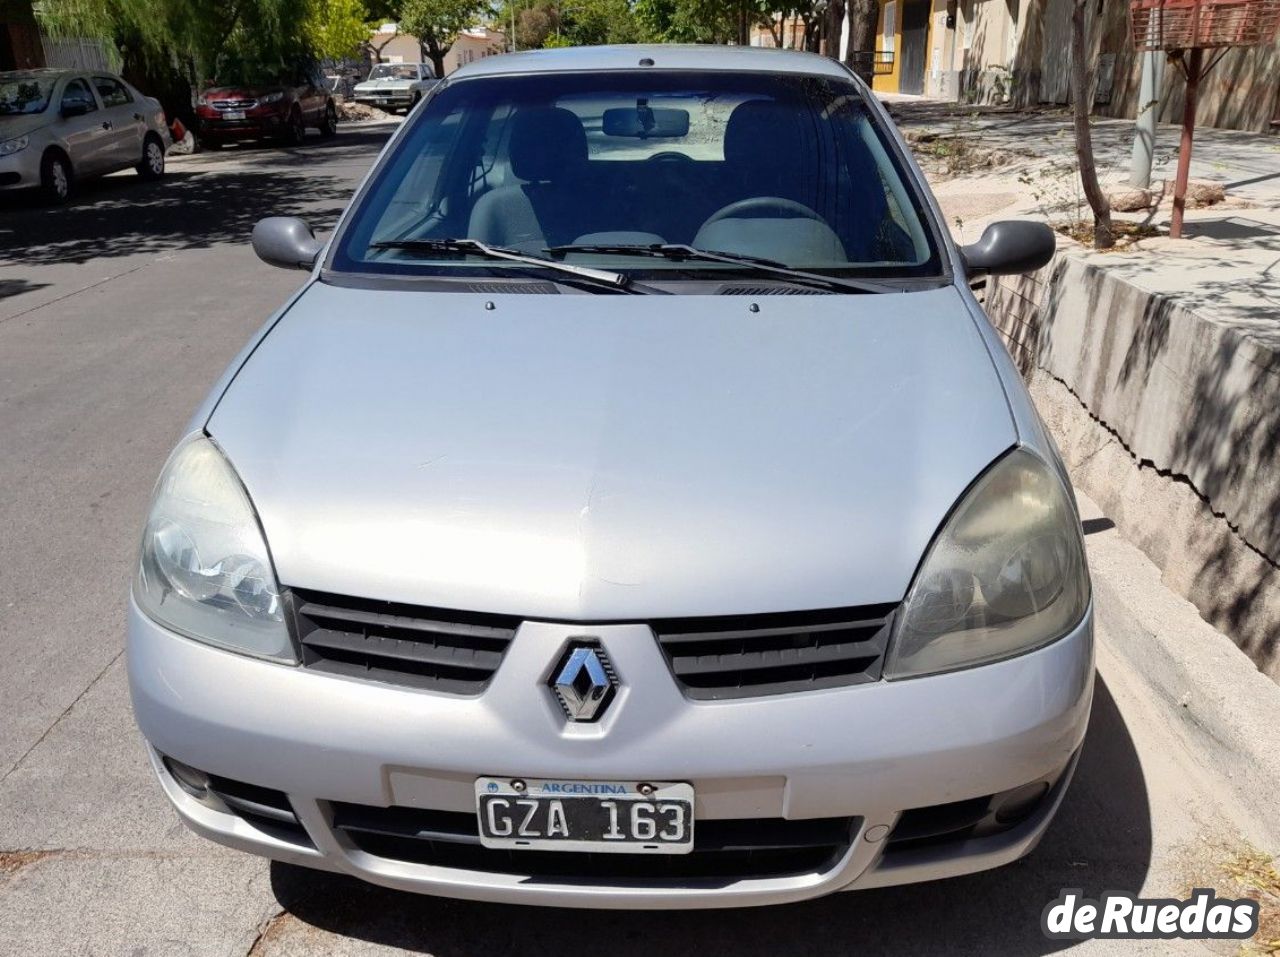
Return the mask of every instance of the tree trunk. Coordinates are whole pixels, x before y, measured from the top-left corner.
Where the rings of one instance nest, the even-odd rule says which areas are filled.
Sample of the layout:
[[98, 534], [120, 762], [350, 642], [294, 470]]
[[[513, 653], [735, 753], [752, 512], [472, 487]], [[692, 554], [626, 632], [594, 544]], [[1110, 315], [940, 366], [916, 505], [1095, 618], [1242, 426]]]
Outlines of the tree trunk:
[[785, 20], [781, 21], [775, 16], [769, 18], [766, 24], [777, 48], [781, 48], [785, 46]]
[[850, 29], [847, 63], [856, 70], [866, 83], [871, 84], [874, 72], [874, 64], [866, 59], [855, 59], [855, 54], [872, 52], [875, 48], [876, 27], [879, 13], [879, 0], [848, 0], [848, 14]]
[[1088, 0], [1074, 0], [1072, 14], [1071, 53], [1071, 85], [1077, 158], [1083, 189], [1094, 216], [1094, 246], [1098, 249], [1111, 248], [1114, 244], [1109, 200], [1100, 187], [1092, 144], [1090, 118], [1094, 91], [1092, 59], [1088, 54], [1085, 24], [1085, 6]]
[[430, 60], [437, 78], [444, 79], [444, 59], [453, 44], [441, 47], [433, 38], [428, 38], [419, 41], [423, 55]]
[[839, 60], [841, 37], [845, 15], [845, 9], [843, 0], [829, 0], [826, 12], [826, 20], [823, 33], [822, 53], [831, 58]]

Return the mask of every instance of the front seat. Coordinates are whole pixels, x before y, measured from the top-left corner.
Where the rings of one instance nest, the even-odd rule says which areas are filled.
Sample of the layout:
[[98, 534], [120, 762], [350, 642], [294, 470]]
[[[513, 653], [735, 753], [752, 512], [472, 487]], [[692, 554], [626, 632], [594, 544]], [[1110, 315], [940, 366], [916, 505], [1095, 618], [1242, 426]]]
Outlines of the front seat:
[[847, 261], [846, 251], [837, 234], [813, 210], [822, 206], [830, 187], [822, 177], [830, 176], [831, 157], [821, 153], [815, 123], [806, 108], [768, 100], [753, 100], [742, 103], [730, 114], [724, 136], [724, 177], [727, 182], [727, 199], [740, 204], [752, 200], [761, 201], [737, 214], [726, 205], [703, 224], [693, 239], [694, 247], [779, 260], [790, 263], [837, 263]]
[[811, 207], [816, 203], [816, 185], [801, 178], [813, 172], [826, 156], [814, 157], [817, 146], [812, 120], [802, 108], [770, 100], [752, 100], [740, 104], [731, 113], [725, 129], [724, 144], [725, 174], [730, 192], [728, 201], [760, 196], [774, 196], [799, 202]]
[[545, 246], [571, 243], [586, 230], [582, 221], [589, 193], [583, 181], [588, 154], [586, 135], [579, 118], [570, 111], [559, 107], [541, 107], [519, 111], [513, 118], [509, 147], [510, 170], [524, 183], [501, 187], [481, 196], [472, 209], [467, 236], [491, 244], [541, 252]]

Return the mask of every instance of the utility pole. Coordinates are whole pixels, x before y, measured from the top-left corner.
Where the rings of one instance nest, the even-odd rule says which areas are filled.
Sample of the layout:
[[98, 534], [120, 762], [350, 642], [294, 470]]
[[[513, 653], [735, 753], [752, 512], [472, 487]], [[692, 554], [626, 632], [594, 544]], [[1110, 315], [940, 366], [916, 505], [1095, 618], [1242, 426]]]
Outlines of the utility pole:
[[1139, 105], [1132, 156], [1130, 180], [1132, 186], [1144, 190], [1150, 187], [1158, 117], [1163, 84], [1166, 55], [1161, 50], [1146, 50], [1142, 55]]

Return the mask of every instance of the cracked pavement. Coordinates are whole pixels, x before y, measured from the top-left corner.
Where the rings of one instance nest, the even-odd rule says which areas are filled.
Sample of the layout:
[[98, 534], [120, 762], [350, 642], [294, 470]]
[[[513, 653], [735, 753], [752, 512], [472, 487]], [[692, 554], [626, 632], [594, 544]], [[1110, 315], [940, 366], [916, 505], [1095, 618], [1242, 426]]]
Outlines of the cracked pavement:
[[[130, 710], [122, 656], [124, 603], [151, 483], [192, 410], [245, 340], [287, 296], [302, 276], [261, 265], [247, 246], [249, 228], [260, 215], [298, 212], [323, 229], [330, 225], [391, 126], [346, 127], [335, 141], [289, 150], [236, 150], [174, 161], [168, 182], [144, 185], [127, 173], [87, 186], [77, 203], [54, 211], [10, 200], [0, 207], [0, 735], [0, 954], [258, 955], [427, 953], [449, 955], [558, 951], [590, 942], [615, 954], [939, 953], [1046, 953], [1069, 948], [1092, 953], [1201, 953], [1196, 942], [1050, 942], [1039, 935], [1039, 912], [1064, 886], [1180, 895], [1189, 866], [1204, 856], [1203, 840], [1249, 841], [1274, 851], [1276, 837], [1250, 777], [1222, 727], [1239, 727], [1229, 689], [1252, 669], [1233, 647], [1162, 586], [1150, 563], [1103, 522], [1088, 538], [1097, 592], [1100, 677], [1091, 730], [1077, 779], [1050, 834], [1030, 858], [998, 871], [927, 885], [867, 892], [767, 910], [701, 913], [579, 912], [568, 923], [564, 912], [421, 898], [246, 856], [198, 839], [180, 826], [153, 779]], [[1190, 647], [1183, 672], [1214, 671], [1211, 681], [1173, 697], [1146, 664], [1154, 647]], [[1249, 705], [1262, 729], [1280, 713], [1280, 690], [1266, 681]]]

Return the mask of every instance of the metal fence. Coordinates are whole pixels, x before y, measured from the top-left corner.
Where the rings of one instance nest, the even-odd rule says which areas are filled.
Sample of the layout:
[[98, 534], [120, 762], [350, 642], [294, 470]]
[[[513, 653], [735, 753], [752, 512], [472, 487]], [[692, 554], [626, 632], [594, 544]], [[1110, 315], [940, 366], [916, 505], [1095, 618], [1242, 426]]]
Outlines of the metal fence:
[[103, 70], [111, 72], [118, 72], [120, 64], [118, 54], [114, 48], [100, 40], [85, 38], [55, 38], [41, 36], [46, 65], [51, 68], [79, 70]]
[[847, 62], [850, 67], [860, 74], [870, 73], [874, 75], [891, 75], [894, 65], [894, 51], [856, 51], [849, 54]]

